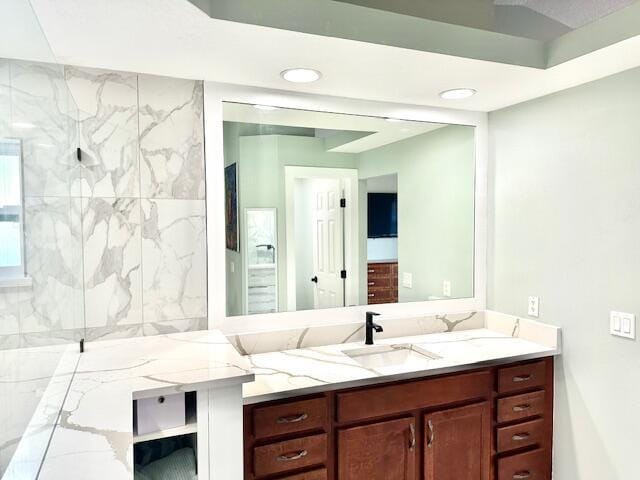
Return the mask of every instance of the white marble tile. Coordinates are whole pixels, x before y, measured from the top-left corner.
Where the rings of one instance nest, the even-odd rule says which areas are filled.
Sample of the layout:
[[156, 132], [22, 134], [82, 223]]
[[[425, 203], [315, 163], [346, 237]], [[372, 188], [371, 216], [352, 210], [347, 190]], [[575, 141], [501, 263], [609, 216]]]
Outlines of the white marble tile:
[[562, 347], [562, 331], [560, 327], [546, 324], [542, 322], [488, 310], [484, 311], [486, 328], [514, 337], [527, 339], [550, 347], [560, 351]]
[[49, 197], [45, 198], [26, 198], [25, 203], [25, 253], [27, 274], [33, 278], [31, 305], [24, 304], [20, 328], [21, 334], [79, 328], [83, 325], [82, 268], [82, 249], [80, 207], [80, 200], [60, 197]]
[[164, 198], [205, 199], [204, 173], [203, 95], [203, 82], [146, 75], [138, 75], [139, 101], [141, 192], [142, 198]]
[[[276, 330], [229, 335], [229, 340], [244, 354], [262, 353], [292, 349], [345, 343], [364, 340], [364, 318], [362, 322], [349, 324], [322, 326], [283, 330]], [[383, 332], [376, 334], [376, 338], [384, 339], [405, 336], [484, 328], [484, 318], [482, 312], [462, 312], [403, 318], [392, 318], [385, 316], [375, 319], [384, 328]]]
[[75, 152], [77, 145], [77, 111], [65, 81], [62, 67], [57, 65], [19, 61], [11, 61], [11, 136], [22, 140], [24, 173], [24, 196], [66, 196], [79, 194], [79, 182], [80, 168], [75, 157]]
[[143, 317], [145, 323], [153, 323], [162, 321], [205, 317], [207, 313], [206, 294], [206, 249], [205, 208], [204, 201], [188, 200], [162, 200], [142, 200], [143, 226], [142, 264], [143, 268]]
[[87, 328], [111, 326], [142, 323], [141, 219], [140, 200], [123, 198], [118, 199], [110, 198], [84, 198], [83, 203], [84, 267], [85, 315], [85, 324]]
[[101, 197], [140, 197], [138, 150], [138, 129], [137, 78], [136, 74], [89, 68], [66, 66], [65, 77], [79, 110], [80, 147], [82, 148], [82, 195]]
[[186, 319], [163, 321], [164, 322], [145, 323], [143, 326], [143, 331], [145, 336], [154, 335], [187, 332], [205, 330], [208, 328], [208, 322], [206, 317], [202, 317], [200, 318]]
[[11, 335], [20, 333], [20, 323], [24, 313], [30, 310], [32, 291], [31, 287], [14, 287], [10, 288], [0, 288], [0, 335]]

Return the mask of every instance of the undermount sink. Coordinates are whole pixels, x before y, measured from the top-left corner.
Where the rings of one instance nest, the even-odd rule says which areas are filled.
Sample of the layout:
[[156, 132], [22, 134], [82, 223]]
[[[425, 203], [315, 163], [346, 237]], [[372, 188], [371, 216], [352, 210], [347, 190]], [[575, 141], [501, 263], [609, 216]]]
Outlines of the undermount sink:
[[345, 350], [342, 352], [363, 366], [369, 368], [376, 368], [401, 365], [408, 366], [411, 364], [424, 364], [425, 361], [442, 358], [438, 355], [428, 351], [416, 345], [407, 343], [408, 344], [395, 344], [371, 346], [360, 348]]

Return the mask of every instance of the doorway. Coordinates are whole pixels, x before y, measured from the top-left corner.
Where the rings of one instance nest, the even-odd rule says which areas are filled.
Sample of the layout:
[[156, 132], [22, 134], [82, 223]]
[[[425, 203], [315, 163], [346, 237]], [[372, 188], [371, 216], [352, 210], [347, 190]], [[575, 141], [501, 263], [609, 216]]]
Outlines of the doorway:
[[355, 169], [300, 167], [285, 167], [286, 199], [286, 232], [287, 244], [295, 246], [294, 255], [287, 255], [287, 303], [290, 310], [342, 307], [357, 303], [358, 267], [357, 214], [357, 173]]

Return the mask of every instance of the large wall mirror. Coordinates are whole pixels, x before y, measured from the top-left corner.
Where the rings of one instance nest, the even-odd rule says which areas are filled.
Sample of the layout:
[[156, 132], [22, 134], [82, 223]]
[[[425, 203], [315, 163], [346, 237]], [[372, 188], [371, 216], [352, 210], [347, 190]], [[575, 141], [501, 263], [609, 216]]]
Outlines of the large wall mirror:
[[232, 316], [374, 304], [467, 298], [474, 297], [474, 235], [475, 127], [471, 127], [230, 103], [224, 103], [224, 119], [227, 315]]

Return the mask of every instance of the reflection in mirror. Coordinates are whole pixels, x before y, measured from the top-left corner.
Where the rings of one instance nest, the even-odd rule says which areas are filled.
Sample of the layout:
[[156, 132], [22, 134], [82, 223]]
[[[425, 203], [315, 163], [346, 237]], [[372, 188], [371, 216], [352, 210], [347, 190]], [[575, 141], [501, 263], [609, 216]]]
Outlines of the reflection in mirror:
[[274, 313], [278, 311], [277, 238], [276, 210], [272, 208], [262, 209], [246, 208], [245, 223], [247, 230], [246, 255], [247, 309], [248, 314], [263, 313]]
[[250, 105], [226, 103], [224, 109], [225, 194], [227, 248], [226, 252], [227, 316], [374, 304], [473, 297], [474, 201], [475, 153], [473, 127], [439, 124], [277, 108], [268, 110]]

